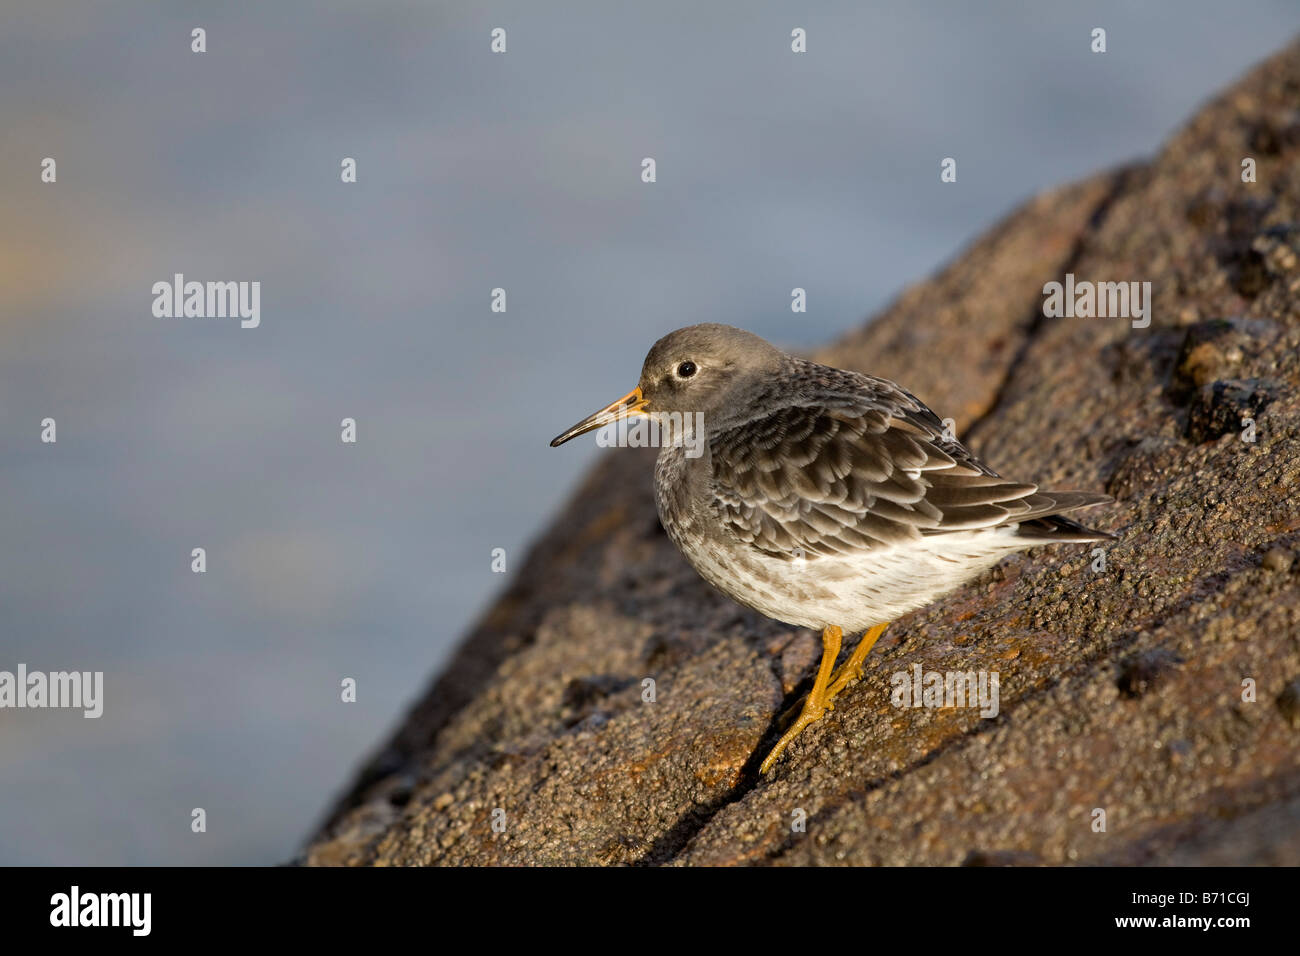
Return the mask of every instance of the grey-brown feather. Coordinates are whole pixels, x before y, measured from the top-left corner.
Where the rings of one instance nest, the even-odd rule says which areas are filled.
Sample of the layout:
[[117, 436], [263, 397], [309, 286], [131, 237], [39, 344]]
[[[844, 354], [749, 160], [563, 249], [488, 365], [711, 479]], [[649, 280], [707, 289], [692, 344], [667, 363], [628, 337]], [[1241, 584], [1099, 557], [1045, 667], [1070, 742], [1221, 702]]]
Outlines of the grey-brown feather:
[[[944, 423], [918, 399], [887, 380], [790, 359], [801, 387], [786, 394], [788, 404], [710, 435], [713, 510], [736, 538], [768, 556], [789, 558], [856, 553], [907, 544], [928, 536], [983, 529], [1015, 528], [1025, 544], [1103, 540], [1111, 536], [1056, 516], [1065, 511], [1111, 500], [1105, 494], [1040, 491], [1037, 485], [1003, 479], [945, 431]], [[772, 403], [755, 402], [755, 408], [772, 407]]]

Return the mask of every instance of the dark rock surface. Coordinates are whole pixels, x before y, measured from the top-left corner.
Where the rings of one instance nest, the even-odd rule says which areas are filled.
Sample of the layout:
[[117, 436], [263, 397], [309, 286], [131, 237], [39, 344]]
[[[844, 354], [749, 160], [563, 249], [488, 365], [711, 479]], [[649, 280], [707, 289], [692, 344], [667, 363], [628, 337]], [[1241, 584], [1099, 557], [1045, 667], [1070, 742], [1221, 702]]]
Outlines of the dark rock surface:
[[[871, 654], [863, 679], [791, 747], [768, 779], [755, 767], [776, 736], [775, 717], [807, 689], [820, 638], [744, 611], [700, 581], [658, 528], [651, 491], [652, 453], [608, 452], [539, 542], [508, 593], [490, 610], [394, 738], [372, 762], [304, 853], [309, 864], [806, 864], [1300, 863], [1300, 352], [1300, 45], [1292, 45], [1200, 112], [1151, 162], [1036, 197], [931, 280], [908, 290], [885, 313], [816, 358], [894, 378], [957, 423], [958, 433], [1001, 472], [1050, 486], [1108, 491], [1118, 502], [1085, 513], [1087, 522], [1119, 536], [1105, 548], [1103, 571], [1086, 545], [1042, 549], [1015, 557], [946, 599], [894, 623]], [[1152, 282], [1152, 324], [1141, 330], [1122, 318], [1044, 318], [1042, 285], [1069, 272], [1079, 280]], [[915, 709], [892, 706], [890, 675], [917, 664], [929, 671], [988, 670], [1000, 673], [1000, 714], [987, 720], [972, 708]], [[1243, 158], [1257, 160], [1257, 183], [1241, 182]], [[791, 830], [797, 810], [806, 814], [806, 833]], [[655, 701], [643, 699], [645, 678], [655, 680]]]

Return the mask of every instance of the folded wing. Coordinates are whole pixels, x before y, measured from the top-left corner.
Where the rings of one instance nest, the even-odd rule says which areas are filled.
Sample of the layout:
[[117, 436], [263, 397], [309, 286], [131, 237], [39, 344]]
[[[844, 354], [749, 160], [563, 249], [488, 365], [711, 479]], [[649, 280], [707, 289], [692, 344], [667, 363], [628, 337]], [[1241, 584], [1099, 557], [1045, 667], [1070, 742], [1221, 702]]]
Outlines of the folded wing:
[[1011, 482], [996, 474], [945, 433], [942, 421], [919, 400], [888, 382], [863, 376], [864, 387], [824, 396], [814, 404], [786, 408], [715, 436], [710, 444], [713, 468], [714, 507], [736, 537], [772, 556], [812, 558], [903, 545], [925, 536], [1027, 523], [1025, 536], [1043, 540], [1092, 540], [1107, 537], [1053, 516], [1063, 511], [1109, 500], [1106, 496], [1080, 492], [1041, 492], [1035, 484]]

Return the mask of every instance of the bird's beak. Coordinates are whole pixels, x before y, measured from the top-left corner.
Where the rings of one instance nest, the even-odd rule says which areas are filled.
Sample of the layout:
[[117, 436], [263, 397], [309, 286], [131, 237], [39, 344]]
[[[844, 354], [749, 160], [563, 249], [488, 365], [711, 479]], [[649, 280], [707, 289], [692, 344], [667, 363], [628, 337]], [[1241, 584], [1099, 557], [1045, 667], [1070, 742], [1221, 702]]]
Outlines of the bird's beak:
[[648, 402], [643, 396], [641, 388], [637, 387], [631, 392], [569, 428], [550, 442], [550, 447], [557, 447], [573, 438], [622, 419], [638, 415], [648, 416], [646, 409]]

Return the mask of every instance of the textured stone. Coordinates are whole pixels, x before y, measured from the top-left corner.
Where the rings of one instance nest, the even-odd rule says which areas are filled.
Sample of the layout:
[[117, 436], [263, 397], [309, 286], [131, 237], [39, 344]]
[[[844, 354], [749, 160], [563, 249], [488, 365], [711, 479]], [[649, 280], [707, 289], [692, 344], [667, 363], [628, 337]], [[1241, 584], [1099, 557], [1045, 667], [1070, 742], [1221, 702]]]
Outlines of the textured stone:
[[[834, 710], [795, 741], [770, 778], [758, 778], [757, 763], [776, 736], [778, 716], [808, 688], [818, 637], [759, 617], [711, 590], [689, 569], [657, 526], [651, 491], [652, 453], [615, 450], [602, 459], [538, 543], [508, 593], [490, 610], [398, 732], [363, 772], [302, 856], [313, 864], [1237, 864], [1300, 864], [1300, 738], [1294, 730], [1300, 657], [1300, 575], [1290, 559], [1300, 544], [1300, 233], [1300, 46], [1291, 46], [1206, 107], [1151, 161], [1032, 199], [931, 280], [908, 290], [879, 317], [816, 356], [819, 360], [895, 378], [957, 424], [958, 433], [1000, 471], [1051, 486], [1108, 491], [1118, 502], [1086, 513], [1088, 522], [1119, 536], [1099, 554], [1075, 545], [1017, 555], [954, 594], [893, 624]], [[1044, 318], [1041, 286], [1069, 272], [1083, 280], [1152, 282], [1152, 325], [1136, 330], [1124, 319]], [[1000, 673], [1001, 712], [988, 720], [971, 708], [894, 708], [889, 675], [917, 664], [928, 670], [988, 670]], [[1242, 440], [1237, 398], [1255, 415], [1255, 442]], [[1240, 182], [1241, 160], [1258, 160], [1258, 182]], [[1248, 401], [1265, 382], [1268, 402]], [[807, 832], [791, 829], [802, 810]]]

